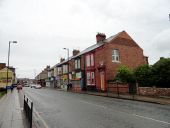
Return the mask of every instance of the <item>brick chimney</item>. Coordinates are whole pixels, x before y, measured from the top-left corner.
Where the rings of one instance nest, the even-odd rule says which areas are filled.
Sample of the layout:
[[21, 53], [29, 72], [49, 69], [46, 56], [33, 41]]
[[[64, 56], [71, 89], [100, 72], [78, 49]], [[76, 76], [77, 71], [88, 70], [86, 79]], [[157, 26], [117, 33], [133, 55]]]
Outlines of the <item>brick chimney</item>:
[[103, 33], [99, 33], [96, 35], [96, 39], [97, 43], [98, 43], [106, 39], [106, 35]]
[[64, 58], [60, 58], [60, 62], [62, 62], [66, 60]]
[[0, 63], [0, 70], [6, 67], [6, 63]]
[[78, 55], [76, 54], [80, 53], [80, 51], [75, 49], [74, 49], [72, 53], [73, 53], [73, 56]]

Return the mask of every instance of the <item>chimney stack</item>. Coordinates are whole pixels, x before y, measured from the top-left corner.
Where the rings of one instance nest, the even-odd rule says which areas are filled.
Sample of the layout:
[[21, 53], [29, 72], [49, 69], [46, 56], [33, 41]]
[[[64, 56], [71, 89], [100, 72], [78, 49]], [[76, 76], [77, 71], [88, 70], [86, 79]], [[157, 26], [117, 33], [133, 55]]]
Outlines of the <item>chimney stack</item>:
[[6, 63], [0, 63], [0, 70], [6, 67]]
[[97, 43], [98, 43], [106, 39], [106, 35], [103, 33], [99, 33], [96, 35], [96, 39]]
[[73, 56], [74, 56], [80, 53], [80, 51], [75, 49], [73, 51]]
[[64, 58], [60, 58], [60, 62], [62, 62], [66, 60]]

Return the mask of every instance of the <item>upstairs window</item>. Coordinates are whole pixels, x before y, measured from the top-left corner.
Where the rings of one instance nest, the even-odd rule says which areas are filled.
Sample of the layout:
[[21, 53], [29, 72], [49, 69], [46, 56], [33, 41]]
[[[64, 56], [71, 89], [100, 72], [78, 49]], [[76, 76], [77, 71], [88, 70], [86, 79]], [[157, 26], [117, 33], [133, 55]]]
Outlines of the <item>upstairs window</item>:
[[90, 56], [90, 62], [91, 66], [94, 66], [94, 55], [92, 53]]
[[91, 54], [86, 55], [86, 67], [94, 66], [94, 54], [91, 53]]
[[80, 69], [80, 59], [76, 59], [75, 62], [75, 69]]
[[62, 68], [61, 67], [57, 67], [57, 73], [58, 75], [62, 74]]
[[114, 49], [113, 51], [112, 49], [112, 62], [120, 62], [120, 59], [119, 50]]
[[68, 65], [63, 65], [63, 74], [66, 73], [68, 73]]
[[86, 66], [89, 67], [90, 67], [90, 55], [87, 55], [86, 58]]

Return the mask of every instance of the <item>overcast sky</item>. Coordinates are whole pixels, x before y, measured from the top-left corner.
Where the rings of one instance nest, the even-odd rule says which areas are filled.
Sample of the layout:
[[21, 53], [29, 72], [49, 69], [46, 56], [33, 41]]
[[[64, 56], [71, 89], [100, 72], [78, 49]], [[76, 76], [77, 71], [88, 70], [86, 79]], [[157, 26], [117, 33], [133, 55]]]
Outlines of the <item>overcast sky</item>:
[[107, 38], [123, 30], [125, 30], [139, 45], [144, 51], [144, 55], [149, 56], [149, 63], [152, 64], [156, 62], [160, 57], [170, 57], [170, 23], [169, 19], [170, 7], [170, 0], [0, 0], [0, 63], [7, 62], [8, 42], [13, 40], [19, 42], [16, 44], [11, 44], [11, 48], [10, 65], [16, 67], [17, 77], [27, 77], [32, 78], [48, 65], [52, 66], [59, 62], [60, 57], [67, 57], [67, 52], [61, 48], [66, 47], [70, 49], [70, 54], [73, 49], [79, 49], [80, 51], [96, 43], [95, 35], [98, 32], [106, 33]]

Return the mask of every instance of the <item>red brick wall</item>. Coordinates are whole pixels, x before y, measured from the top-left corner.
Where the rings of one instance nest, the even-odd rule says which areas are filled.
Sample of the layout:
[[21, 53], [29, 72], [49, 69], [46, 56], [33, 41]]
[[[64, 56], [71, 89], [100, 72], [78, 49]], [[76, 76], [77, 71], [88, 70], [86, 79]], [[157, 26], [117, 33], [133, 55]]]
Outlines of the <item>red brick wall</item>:
[[[127, 39], [123, 38], [118, 38], [113, 41], [105, 45], [100, 47], [101, 48], [96, 49], [95, 58], [95, 60], [96, 70], [102, 60], [103, 62], [103, 63], [106, 67], [106, 87], [107, 85], [107, 80], [113, 80], [115, 76], [120, 65], [125, 65], [131, 68], [135, 68], [139, 66], [140, 65], [145, 64], [146, 62], [144, 59], [143, 50], [132, 40]], [[118, 49], [120, 54], [120, 63], [114, 62], [112, 62], [112, 50], [114, 49]], [[97, 69], [96, 72], [96, 84], [98, 89], [100, 89], [100, 75], [98, 70]]]
[[117, 84], [119, 85], [113, 84], [108, 84], [108, 89], [107, 87], [108, 91], [109, 92], [118, 93], [119, 92], [121, 94], [129, 94], [129, 85], [127, 84]]
[[[94, 58], [95, 56], [95, 67], [96, 71], [95, 69], [96, 86], [98, 90], [101, 90], [100, 83], [100, 73], [98, 69], [98, 67], [99, 67], [101, 62], [105, 65], [106, 64], [106, 60], [105, 55], [106, 50], [104, 46], [102, 46], [97, 49], [96, 50]], [[106, 86], [106, 81], [105, 84]]]
[[84, 70], [84, 63], [85, 55], [82, 55], [81, 58], [81, 70]]
[[73, 59], [69, 61], [69, 71], [71, 72], [75, 70], [75, 60]]
[[139, 87], [138, 90], [138, 94], [142, 95], [151, 96], [170, 96], [170, 88], [162, 88], [148, 87]]
[[[129, 67], [130, 68], [135, 68], [145, 63], [143, 54], [143, 50], [139, 47], [131, 45], [132, 42], [133, 44], [133, 40], [123, 39], [117, 38], [114, 42], [110, 43], [105, 47], [107, 47], [106, 50], [107, 48], [105, 55], [107, 55], [107, 57], [104, 57], [108, 60], [106, 61], [107, 63], [107, 71], [106, 69], [107, 73], [107, 78], [109, 79], [113, 79], [116, 74], [117, 70], [118, 69], [120, 65], [125, 65]], [[112, 50], [114, 49], [118, 49], [120, 54], [120, 63], [112, 62]], [[123, 43], [128, 43], [125, 45], [123, 45]]]
[[80, 92], [81, 91], [80, 82], [81, 81], [72, 81], [72, 86], [71, 90], [75, 92]]

